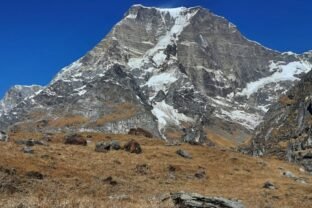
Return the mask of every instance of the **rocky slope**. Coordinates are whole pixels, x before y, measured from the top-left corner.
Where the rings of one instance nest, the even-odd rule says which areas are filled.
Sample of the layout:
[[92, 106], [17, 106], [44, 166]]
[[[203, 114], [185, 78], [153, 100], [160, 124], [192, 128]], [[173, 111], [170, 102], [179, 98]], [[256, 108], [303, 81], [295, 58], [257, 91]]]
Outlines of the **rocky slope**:
[[[195, 145], [183, 144], [179, 146], [168, 146], [165, 141], [132, 135], [121, 135], [84, 132], [78, 135], [89, 141], [87, 146], [71, 145], [64, 144], [65, 134], [51, 135], [50, 140], [46, 145], [32, 145], [33, 153], [28, 155], [20, 150], [27, 134], [12, 134], [10, 142], [0, 143], [0, 207], [4, 208], [21, 207], [53, 207], [64, 208], [68, 207], [91, 208], [123, 207], [128, 208], [156, 207], [161, 208], [192, 207], [228, 207], [232, 203], [225, 199], [235, 201], [239, 200], [246, 208], [262, 208], [266, 207], [277, 208], [285, 207], [292, 208], [310, 208], [312, 204], [312, 176], [299, 170], [298, 166], [283, 161], [270, 158], [258, 158], [217, 147], [208, 147], [204, 145]], [[109, 143], [113, 140], [123, 146], [133, 139], [136, 140], [142, 148], [142, 154], [132, 154], [123, 150], [112, 150], [104, 152], [96, 152], [96, 143]], [[189, 153], [193, 159], [184, 158], [175, 153], [181, 149]], [[31, 138], [41, 142], [45, 134], [34, 134]], [[183, 191], [199, 194], [187, 194], [175, 193]], [[283, 173], [292, 174], [291, 178]], [[169, 197], [172, 192], [174, 201]], [[269, 188], [266, 184], [270, 184]]]
[[[311, 127], [312, 121], [312, 72], [307, 73], [303, 79], [278, 100], [280, 101], [272, 106], [264, 118], [264, 122], [258, 127], [255, 135], [252, 141], [252, 153], [255, 155], [276, 155], [280, 158], [303, 165], [307, 170], [312, 172], [312, 138], [311, 140], [312, 131]], [[311, 53], [304, 55], [312, 57]]]
[[48, 132], [63, 130], [81, 130], [125, 133], [131, 128], [141, 127], [165, 139], [181, 139], [201, 142], [206, 139], [206, 129], [215, 126], [223, 132], [239, 129], [241, 133], [234, 133], [229, 137], [243, 137], [255, 128], [261, 121], [270, 104], [274, 103], [282, 93], [286, 92], [301, 75], [309, 71], [312, 65], [311, 56], [291, 53], [281, 53], [271, 50], [245, 38], [231, 22], [201, 7], [165, 9], [147, 7], [135, 5], [128, 10], [124, 17], [98, 45], [84, 56], [59, 72], [48, 86], [13, 106], [0, 117], [0, 126], [2, 130], [10, 126], [14, 132], [23, 129]]

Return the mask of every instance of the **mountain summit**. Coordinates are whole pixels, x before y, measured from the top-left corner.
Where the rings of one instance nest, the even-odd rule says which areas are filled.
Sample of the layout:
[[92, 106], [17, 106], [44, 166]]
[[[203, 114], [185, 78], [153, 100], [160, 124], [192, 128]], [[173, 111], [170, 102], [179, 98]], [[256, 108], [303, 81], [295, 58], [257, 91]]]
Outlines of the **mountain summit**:
[[[0, 125], [2, 130], [54, 132], [63, 131], [96, 131], [112, 133], [126, 133], [132, 128], [142, 128], [150, 132], [155, 136], [168, 140], [182, 139], [186, 141], [205, 142], [209, 131], [218, 131], [233, 138], [245, 139], [262, 120], [270, 105], [278, 100], [279, 96], [284, 93], [312, 67], [312, 60], [306, 54], [282, 53], [267, 48], [243, 36], [233, 23], [201, 7], [187, 8], [183, 7], [166, 9], [133, 5], [105, 38], [83, 57], [61, 70], [47, 86], [37, 88], [22, 98], [14, 93], [9, 93], [1, 103]], [[20, 94], [24, 94], [26, 88], [18, 88]]]

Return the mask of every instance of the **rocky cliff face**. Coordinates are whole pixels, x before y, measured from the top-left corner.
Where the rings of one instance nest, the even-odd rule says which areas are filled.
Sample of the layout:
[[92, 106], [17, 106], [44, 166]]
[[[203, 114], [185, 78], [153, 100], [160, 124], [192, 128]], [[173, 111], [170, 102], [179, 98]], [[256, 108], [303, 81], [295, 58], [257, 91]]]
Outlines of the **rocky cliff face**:
[[25, 99], [32, 96], [36, 95], [39, 91], [43, 89], [43, 87], [41, 86], [36, 85], [28, 86], [27, 86], [18, 85], [14, 86], [6, 93], [4, 97], [0, 102], [0, 115], [8, 113], [14, 108], [21, 102]]
[[33, 96], [26, 98], [0, 118], [1, 129], [16, 124], [14, 129], [34, 126], [41, 131], [64, 130], [74, 130], [107, 131], [117, 133], [123, 133], [134, 127], [142, 127], [166, 139], [176, 139], [193, 140], [200, 142], [205, 140], [205, 128], [222, 123], [227, 128], [233, 124], [245, 132], [250, 132], [260, 123], [269, 105], [275, 102], [281, 94], [288, 90], [299, 77], [311, 69], [311, 57], [307, 55], [299, 55], [291, 53], [281, 53], [271, 50], [245, 38], [231, 22], [200, 7], [187, 8], [162, 9], [133, 5], [125, 16], [100, 43], [83, 57], [59, 72], [49, 85]]
[[[278, 103], [272, 105], [270, 109], [264, 118], [264, 122], [258, 127], [252, 142], [252, 153], [255, 155], [276, 155], [280, 158], [289, 160], [289, 161], [298, 163], [304, 166], [308, 171], [312, 171], [312, 130], [311, 126], [312, 122], [312, 72], [309, 72], [304, 78], [284, 95], [280, 98]], [[311, 57], [311, 54], [304, 54]]]

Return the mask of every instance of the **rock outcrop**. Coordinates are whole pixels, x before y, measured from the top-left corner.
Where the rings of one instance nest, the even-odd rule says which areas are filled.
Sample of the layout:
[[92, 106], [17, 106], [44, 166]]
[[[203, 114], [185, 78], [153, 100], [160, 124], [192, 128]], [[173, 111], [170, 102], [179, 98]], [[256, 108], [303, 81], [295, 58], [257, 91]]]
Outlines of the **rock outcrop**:
[[264, 118], [264, 122], [258, 127], [251, 145], [251, 151], [253, 155], [275, 155], [282, 159], [286, 159], [304, 166], [308, 171], [312, 171], [312, 114], [311, 110], [312, 102], [312, 72], [309, 72], [303, 79], [278, 100], [280, 101], [272, 106]]
[[187, 193], [181, 192], [179, 193], [175, 193], [171, 194], [171, 197], [174, 202], [175, 205], [179, 208], [244, 208], [244, 205], [240, 202], [223, 198], [221, 197], [209, 197], [194, 193]]

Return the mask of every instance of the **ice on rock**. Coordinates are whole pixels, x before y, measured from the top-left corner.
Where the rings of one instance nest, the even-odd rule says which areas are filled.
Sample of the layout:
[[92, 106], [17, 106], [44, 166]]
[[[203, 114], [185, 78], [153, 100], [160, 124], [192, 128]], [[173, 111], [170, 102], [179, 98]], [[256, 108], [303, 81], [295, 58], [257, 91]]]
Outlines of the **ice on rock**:
[[297, 61], [286, 64], [271, 62], [270, 67], [270, 71], [274, 72], [271, 76], [265, 77], [253, 82], [248, 83], [246, 87], [242, 91], [237, 93], [237, 95], [242, 96], [247, 96], [248, 99], [252, 94], [253, 94], [257, 92], [260, 89], [264, 87], [268, 84], [273, 83], [284, 81], [294, 81], [299, 79], [299, 78], [295, 76], [298, 75], [302, 73], [306, 73], [312, 69], [312, 64], [309, 63], [305, 61]]
[[[152, 113], [155, 115], [158, 120], [158, 128], [160, 133], [163, 134], [164, 127], [165, 128], [168, 125], [180, 125], [181, 120], [182, 121], [187, 122], [191, 122], [195, 121], [191, 118], [181, 113], [180, 113], [175, 109], [164, 101], [160, 102], [157, 102], [153, 107]], [[163, 136], [162, 134], [163, 138], [165, 138], [164, 135]]]

